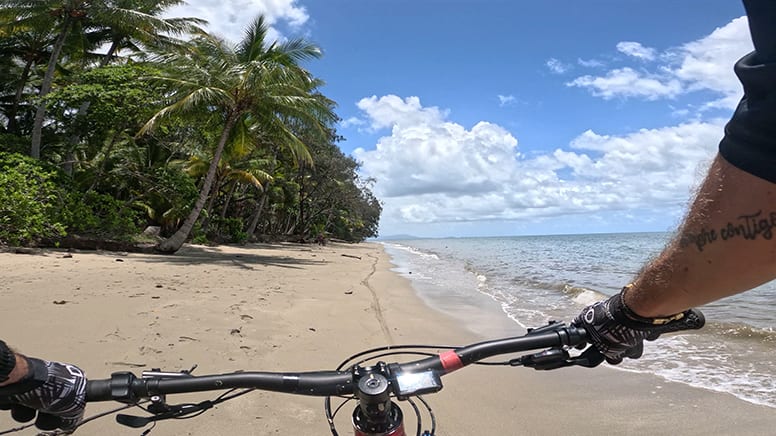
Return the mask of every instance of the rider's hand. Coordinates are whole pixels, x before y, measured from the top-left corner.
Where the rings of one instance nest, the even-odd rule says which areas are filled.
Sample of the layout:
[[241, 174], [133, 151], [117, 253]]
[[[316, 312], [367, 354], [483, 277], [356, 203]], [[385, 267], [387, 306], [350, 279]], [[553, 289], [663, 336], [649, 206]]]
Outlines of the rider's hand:
[[25, 357], [29, 370], [26, 376], [21, 380], [15, 383], [0, 387], [0, 408], [10, 410], [14, 419], [20, 422], [28, 422], [37, 416], [35, 424], [40, 430], [54, 430], [58, 428], [67, 431], [73, 431], [81, 420], [84, 412], [86, 392], [86, 379], [82, 370], [72, 365]]
[[671, 330], [678, 330], [688, 328], [700, 328], [692, 326], [677, 328], [671, 328], [672, 324], [683, 324], [690, 320], [685, 317], [697, 317], [700, 313], [690, 310], [663, 318], [645, 318], [636, 314], [625, 305], [623, 298], [626, 289], [604, 301], [596, 303], [585, 308], [580, 315], [575, 318], [572, 324], [584, 328], [588, 336], [588, 340], [604, 357], [609, 364], [618, 364], [626, 357], [636, 359], [642, 356], [643, 348], [643, 340], [656, 340], [661, 333]]

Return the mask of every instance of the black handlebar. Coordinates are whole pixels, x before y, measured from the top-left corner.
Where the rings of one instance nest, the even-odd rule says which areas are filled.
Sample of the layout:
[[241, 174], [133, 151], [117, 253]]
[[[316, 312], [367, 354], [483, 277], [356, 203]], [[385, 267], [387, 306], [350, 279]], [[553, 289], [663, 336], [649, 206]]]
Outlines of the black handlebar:
[[217, 375], [195, 376], [187, 375], [171, 378], [136, 378], [130, 373], [115, 373], [112, 379], [88, 380], [86, 390], [88, 402], [107, 401], [131, 402], [137, 398], [149, 398], [156, 395], [198, 392], [240, 388], [255, 388], [271, 391], [311, 396], [336, 396], [353, 392], [351, 372], [324, 371], [302, 373], [239, 372]]
[[[89, 380], [86, 389], [88, 402], [113, 401], [133, 403], [140, 398], [148, 398], [158, 395], [210, 391], [237, 388], [248, 388], [310, 396], [334, 396], [351, 394], [355, 391], [353, 373], [349, 371], [318, 371], [299, 373], [244, 372], [217, 375], [195, 376], [183, 373], [164, 377], [136, 378], [131, 372], [114, 373], [110, 379]], [[400, 373], [418, 373], [430, 370], [442, 375], [487, 358], [499, 355], [548, 348], [580, 345], [585, 342], [586, 334], [583, 328], [558, 324], [551, 324], [540, 329], [530, 330], [528, 335], [477, 343], [416, 361], [396, 365]]]
[[[132, 404], [140, 399], [169, 394], [198, 392], [241, 388], [256, 389], [301, 395], [327, 397], [354, 394], [358, 389], [357, 385], [359, 376], [355, 367], [348, 371], [322, 371], [295, 373], [240, 372], [217, 375], [194, 376], [189, 373], [168, 373], [152, 372], [139, 379], [129, 372], [114, 373], [110, 379], [87, 381], [87, 401], [116, 401]], [[437, 376], [441, 376], [473, 363], [499, 355], [545, 349], [549, 350], [511, 360], [508, 364], [529, 366], [539, 370], [545, 370], [574, 365], [595, 367], [605, 359], [595, 350], [589, 350], [579, 356], [570, 357], [567, 348], [583, 345], [587, 342], [587, 334], [584, 328], [552, 322], [546, 326], [536, 329], [529, 329], [527, 335], [477, 343], [447, 351], [438, 355], [402, 364], [392, 364], [385, 366], [384, 371], [393, 375], [431, 372]], [[683, 330], [698, 329], [704, 325], [704, 317], [700, 311], [693, 309], [685, 312], [684, 317], [653, 329], [656, 338], [659, 334]]]

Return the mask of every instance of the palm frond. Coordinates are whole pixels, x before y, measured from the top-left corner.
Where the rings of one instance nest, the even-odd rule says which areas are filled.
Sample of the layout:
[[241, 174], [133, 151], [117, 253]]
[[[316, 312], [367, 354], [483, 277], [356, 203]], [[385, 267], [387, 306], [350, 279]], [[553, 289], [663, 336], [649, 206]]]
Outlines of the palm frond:
[[249, 61], [261, 58], [266, 52], [266, 40], [269, 28], [265, 21], [264, 15], [259, 15], [245, 30], [243, 39], [239, 42], [236, 51], [238, 55], [243, 62]]
[[[203, 87], [191, 91], [184, 96], [173, 103], [157, 112], [140, 130], [136, 136], [140, 136], [151, 131], [163, 119], [174, 114], [187, 112], [204, 105], [221, 103], [227, 105], [231, 103], [231, 96], [222, 89], [216, 88]], [[176, 82], [186, 82], [178, 80]]]

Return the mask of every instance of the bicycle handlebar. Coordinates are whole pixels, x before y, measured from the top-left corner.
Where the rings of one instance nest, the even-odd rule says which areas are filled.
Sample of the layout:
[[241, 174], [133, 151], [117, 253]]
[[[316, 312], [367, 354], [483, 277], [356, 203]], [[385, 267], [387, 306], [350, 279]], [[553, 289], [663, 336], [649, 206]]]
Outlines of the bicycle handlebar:
[[[214, 375], [198, 376], [182, 373], [163, 377], [137, 378], [130, 372], [115, 373], [110, 379], [88, 380], [86, 389], [88, 402], [105, 401], [133, 402], [138, 398], [148, 398], [157, 395], [198, 392], [239, 388], [251, 388], [286, 393], [311, 396], [334, 396], [351, 394], [355, 391], [353, 371], [316, 371], [298, 373], [242, 372]], [[393, 366], [393, 371], [397, 373], [418, 373], [432, 371], [439, 375], [444, 375], [468, 365], [493, 356], [556, 347], [571, 347], [585, 343], [587, 334], [583, 328], [572, 326], [568, 327], [551, 324], [542, 328], [531, 330], [524, 336], [481, 342], [444, 352], [439, 355]]]
[[[528, 330], [526, 335], [476, 343], [461, 347], [408, 345], [372, 349], [352, 356], [334, 370], [305, 372], [236, 372], [195, 377], [190, 371], [166, 372], [155, 369], [143, 372], [140, 379], [130, 372], [116, 372], [108, 379], [87, 380], [86, 402], [116, 401], [127, 404], [112, 412], [150, 402], [143, 408], [151, 416], [116, 415], [117, 422], [135, 428], [143, 427], [160, 420], [195, 416], [223, 402], [237, 397], [255, 389], [300, 395], [325, 397], [325, 412], [332, 435], [337, 435], [334, 417], [345, 402], [355, 399], [357, 406], [352, 413], [352, 424], [356, 434], [404, 435], [401, 407], [392, 399], [407, 400], [415, 410], [418, 427], [417, 435], [421, 436], [421, 415], [413, 400], [414, 396], [422, 403], [431, 419], [431, 431], [422, 434], [434, 435], [435, 424], [433, 412], [421, 395], [442, 390], [442, 376], [474, 363], [533, 367], [538, 370], [547, 370], [575, 365], [595, 368], [605, 357], [592, 346], [572, 357], [571, 348], [584, 349], [589, 339], [583, 327], [552, 322], [542, 327]], [[702, 328], [704, 316], [698, 310], [689, 310], [686, 317], [652, 329], [656, 335], [676, 331]], [[197, 403], [167, 404], [166, 395], [207, 391], [228, 391], [213, 399]], [[430, 356], [406, 363], [371, 363], [381, 357], [406, 353]], [[506, 361], [482, 361], [492, 357], [515, 353], [523, 353]], [[332, 413], [330, 397], [342, 397], [345, 401]], [[418, 348], [447, 350], [438, 354], [410, 351]], [[95, 418], [101, 415], [84, 420], [81, 424]]]

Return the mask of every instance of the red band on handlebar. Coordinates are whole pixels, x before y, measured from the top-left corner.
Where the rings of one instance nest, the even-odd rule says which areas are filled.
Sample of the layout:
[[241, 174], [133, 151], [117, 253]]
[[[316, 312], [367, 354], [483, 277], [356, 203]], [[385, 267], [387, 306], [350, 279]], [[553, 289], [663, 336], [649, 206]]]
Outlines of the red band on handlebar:
[[444, 369], [448, 373], [459, 369], [463, 367], [463, 363], [460, 358], [455, 351], [450, 350], [439, 354], [440, 360]]

